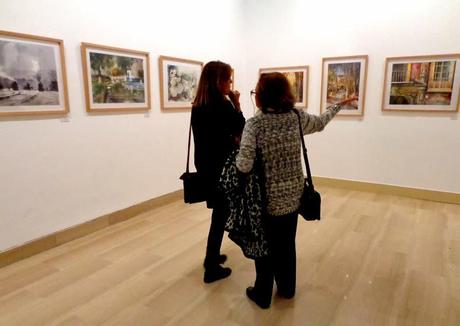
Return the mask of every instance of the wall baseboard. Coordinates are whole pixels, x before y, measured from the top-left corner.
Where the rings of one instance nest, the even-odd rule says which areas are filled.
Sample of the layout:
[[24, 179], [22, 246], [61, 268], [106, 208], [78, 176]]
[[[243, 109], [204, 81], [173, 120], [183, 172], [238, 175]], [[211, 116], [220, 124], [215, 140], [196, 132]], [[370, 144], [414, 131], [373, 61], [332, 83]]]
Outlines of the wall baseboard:
[[313, 177], [314, 184], [320, 186], [326, 186], [346, 188], [351, 190], [364, 191], [383, 193], [394, 195], [439, 202], [454, 204], [460, 204], [460, 193], [454, 193], [430, 190], [415, 188], [404, 187], [392, 185], [379, 184], [366, 182], [341, 179], [337, 179], [324, 177]]
[[[0, 268], [34, 255], [97, 231], [120, 222], [125, 221], [140, 214], [182, 198], [182, 189], [174, 192], [157, 197], [121, 210], [99, 217], [95, 219], [43, 237], [13, 248], [0, 252]], [[460, 194], [422, 189], [372, 183], [323, 177], [313, 177], [314, 181], [317, 186], [326, 186], [346, 188], [352, 190], [384, 193], [393, 195], [460, 205]]]
[[0, 268], [47, 250], [56, 247], [65, 243], [82, 237], [107, 227], [127, 220], [140, 214], [182, 198], [182, 190], [178, 190], [146, 201], [118, 211], [101, 216], [92, 220], [54, 233], [26, 243], [10, 249], [0, 252]]

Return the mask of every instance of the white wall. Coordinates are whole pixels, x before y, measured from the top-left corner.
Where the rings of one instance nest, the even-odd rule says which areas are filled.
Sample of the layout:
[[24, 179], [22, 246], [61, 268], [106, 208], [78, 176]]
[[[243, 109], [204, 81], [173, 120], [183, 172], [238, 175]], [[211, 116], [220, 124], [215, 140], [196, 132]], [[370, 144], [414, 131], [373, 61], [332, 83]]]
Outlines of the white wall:
[[[318, 114], [320, 102], [321, 62], [322, 57], [329, 57], [367, 54], [369, 58], [365, 113], [363, 118], [337, 117], [323, 131], [306, 138], [313, 175], [460, 193], [460, 128], [459, 113], [421, 113], [381, 112], [381, 105], [385, 57], [456, 53], [460, 53], [460, 0], [388, 0], [384, 1], [352, 0], [347, 1], [337, 0], [312, 1], [290, 0], [280, 1], [270, 0], [266, 1], [248, 0], [243, 2], [241, 10], [245, 26], [246, 72], [245, 91], [255, 87], [259, 67], [272, 67], [306, 65], [310, 66], [309, 112]], [[251, 106], [249, 98], [245, 97], [245, 106]]]
[[[161, 54], [205, 61], [220, 59], [235, 66], [236, 87], [240, 89], [246, 117], [250, 117], [253, 109], [247, 92], [255, 86], [259, 67], [302, 65], [310, 65], [309, 112], [319, 113], [321, 58], [327, 56], [369, 54], [369, 64], [365, 116], [362, 120], [337, 118], [321, 133], [307, 138], [314, 175], [455, 192], [460, 192], [460, 124], [457, 114], [429, 114], [381, 113], [380, 107], [385, 57], [459, 52], [460, 2], [455, 0], [365, 1], [226, 0], [112, 1], [13, 0], [0, 2], [0, 29], [64, 39], [70, 102], [70, 115], [66, 118], [24, 118], [0, 119], [0, 251], [94, 218], [179, 189], [181, 185], [177, 178], [184, 169], [189, 113], [160, 113], [157, 58]], [[85, 110], [79, 42], [89, 42], [150, 52], [153, 102], [152, 112], [146, 114], [88, 115]]]
[[[178, 178], [185, 168], [186, 150], [190, 112], [160, 113], [158, 74], [158, 55], [166, 55], [203, 61], [218, 59], [231, 63], [237, 69], [241, 65], [238, 61], [239, 38], [235, 30], [236, 3], [232, 0], [224, 1], [202, 0], [197, 1], [179, 0], [158, 1], [30, 0], [0, 1], [0, 29], [64, 39], [70, 103], [69, 118], [52, 118], [0, 119], [0, 251], [103, 215], [179, 189], [181, 184]], [[80, 50], [80, 41], [151, 52], [152, 111], [147, 114], [118, 114], [88, 115], [85, 110]]]

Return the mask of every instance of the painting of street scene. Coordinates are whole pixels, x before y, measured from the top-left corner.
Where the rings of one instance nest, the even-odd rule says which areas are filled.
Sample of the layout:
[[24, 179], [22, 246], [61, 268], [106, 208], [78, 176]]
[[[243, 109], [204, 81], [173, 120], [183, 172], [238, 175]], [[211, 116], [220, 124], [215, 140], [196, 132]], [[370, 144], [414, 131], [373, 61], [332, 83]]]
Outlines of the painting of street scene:
[[325, 112], [326, 108], [337, 103], [345, 100], [349, 100], [348, 104], [342, 105], [342, 109], [336, 114], [347, 116], [361, 116], [364, 114], [365, 98], [365, 92], [367, 73], [367, 69], [368, 55], [358, 55], [356, 56], [350, 56], [323, 58], [322, 71], [321, 94], [321, 112]]
[[89, 51], [89, 57], [91, 72], [91, 83], [92, 99], [94, 104], [113, 103], [145, 103], [144, 63], [143, 58], [139, 58], [127, 56], [109, 54], [93, 51]]
[[194, 99], [198, 82], [200, 75], [200, 71], [192, 67], [178, 65], [176, 64], [167, 64], [168, 88], [168, 101], [177, 102], [190, 102]]
[[456, 66], [456, 61], [451, 61], [414, 62], [406, 63], [393, 63], [391, 73], [391, 86], [389, 103], [396, 105], [451, 105], [454, 77]]
[[29, 110], [40, 110], [40, 107], [46, 107], [62, 105], [62, 98], [60, 94], [63, 88], [60, 84], [59, 77], [61, 70], [59, 66], [60, 62], [56, 56], [60, 54], [57, 46], [3, 38], [0, 35], [0, 104], [1, 112], [14, 112], [16, 107], [21, 107], [20, 111]]
[[[346, 63], [336, 63], [328, 65], [327, 84], [327, 105], [329, 106], [349, 98], [354, 97], [359, 98], [360, 90], [361, 62], [348, 62]], [[356, 100], [347, 105], [343, 106], [342, 110], [358, 110], [358, 101]]]

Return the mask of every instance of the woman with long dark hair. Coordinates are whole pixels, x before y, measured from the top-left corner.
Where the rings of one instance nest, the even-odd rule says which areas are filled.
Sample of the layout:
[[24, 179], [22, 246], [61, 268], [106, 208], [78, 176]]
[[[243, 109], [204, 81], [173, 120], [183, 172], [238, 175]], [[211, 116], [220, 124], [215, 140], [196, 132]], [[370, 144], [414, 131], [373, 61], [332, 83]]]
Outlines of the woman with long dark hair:
[[233, 150], [238, 147], [245, 120], [240, 108], [239, 93], [231, 90], [232, 76], [232, 69], [230, 65], [219, 61], [211, 61], [204, 66], [200, 79], [192, 110], [191, 119], [195, 148], [194, 162], [198, 173], [204, 177], [208, 194], [207, 201], [207, 207], [212, 208], [211, 223], [208, 236], [206, 252], [204, 263], [205, 270], [204, 277], [204, 283], [210, 283], [228, 277], [231, 273], [231, 269], [221, 266], [227, 259], [226, 255], [221, 255], [220, 250], [224, 232], [225, 223], [229, 213], [227, 204], [222, 194], [218, 189], [218, 181], [226, 159]]

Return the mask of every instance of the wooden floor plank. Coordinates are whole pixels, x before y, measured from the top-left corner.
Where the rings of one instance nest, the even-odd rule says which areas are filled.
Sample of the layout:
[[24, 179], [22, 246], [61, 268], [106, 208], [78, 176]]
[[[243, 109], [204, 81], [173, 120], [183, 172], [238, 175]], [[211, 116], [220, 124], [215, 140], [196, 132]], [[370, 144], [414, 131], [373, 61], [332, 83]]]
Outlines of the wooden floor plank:
[[240, 249], [228, 239], [224, 239], [222, 251], [228, 255], [227, 265], [234, 270], [229, 278], [213, 284], [203, 284], [203, 261], [211, 213], [204, 204], [188, 205], [178, 200], [102, 230], [0, 269], [0, 325], [252, 325], [456, 325], [460, 325], [460, 206], [383, 194], [322, 186], [322, 222], [306, 222], [299, 217], [297, 240], [297, 292], [294, 300], [284, 300], [275, 296], [270, 310], [261, 310], [245, 297], [245, 288], [254, 283], [254, 261], [244, 258]]

